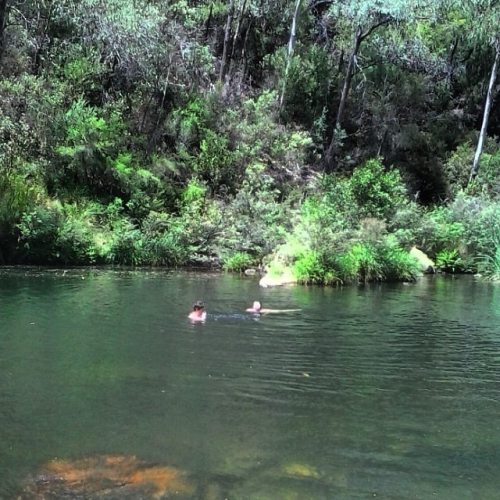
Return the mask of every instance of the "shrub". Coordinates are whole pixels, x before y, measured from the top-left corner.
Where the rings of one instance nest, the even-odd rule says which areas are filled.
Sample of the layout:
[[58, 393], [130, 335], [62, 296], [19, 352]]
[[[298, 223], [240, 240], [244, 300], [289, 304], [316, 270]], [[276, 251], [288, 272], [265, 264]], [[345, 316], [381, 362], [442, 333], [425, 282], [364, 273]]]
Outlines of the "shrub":
[[30, 263], [40, 264], [53, 262], [58, 259], [56, 245], [56, 241], [64, 218], [61, 205], [57, 202], [46, 206], [38, 206], [33, 210], [23, 214], [19, 223], [17, 226], [19, 231], [19, 251], [23, 258]]
[[66, 217], [59, 228], [55, 244], [57, 261], [66, 264], [71, 264], [75, 265], [95, 263], [95, 254], [93, 246], [93, 232], [92, 227], [87, 220], [79, 217]]
[[308, 284], [318, 284], [331, 285], [339, 283], [340, 280], [335, 271], [325, 257], [317, 252], [310, 251], [302, 254], [296, 261], [293, 266], [293, 273], [299, 283]]
[[188, 260], [192, 250], [187, 241], [185, 235], [185, 228], [182, 221], [167, 214], [161, 213], [151, 212], [144, 221], [142, 227], [143, 251], [143, 261], [148, 264], [155, 265], [177, 266], [185, 264]]
[[224, 259], [224, 263], [223, 267], [228, 271], [232, 271], [241, 272], [255, 264], [255, 260], [252, 256], [247, 253], [243, 252], [237, 252]]
[[362, 215], [368, 217], [375, 217], [383, 219], [391, 217], [397, 207], [404, 202], [406, 191], [398, 170], [385, 171], [380, 159], [371, 159], [355, 169], [352, 175], [350, 182], [353, 195]]
[[446, 249], [440, 251], [436, 254], [435, 261], [437, 268], [443, 271], [452, 273], [459, 272], [464, 270], [463, 260], [461, 258], [459, 253], [457, 249], [447, 250]]
[[475, 180], [469, 184], [470, 171], [475, 152], [475, 147], [470, 141], [462, 144], [451, 154], [444, 167], [444, 171], [449, 187], [449, 194], [453, 198], [463, 191], [472, 196], [482, 196], [496, 198], [500, 197], [500, 145], [497, 140], [488, 137], [484, 145], [484, 149], [481, 159], [478, 174]]
[[364, 243], [355, 243], [346, 253], [339, 256], [336, 260], [336, 264], [338, 268], [340, 276], [343, 282], [366, 282], [382, 280], [382, 267], [372, 246]]
[[292, 211], [288, 200], [279, 203], [280, 192], [275, 186], [272, 178], [267, 174], [265, 165], [256, 162], [247, 168], [244, 180], [239, 191], [223, 208], [224, 225], [217, 239], [217, 245], [221, 253], [243, 252], [253, 256], [257, 260], [271, 253], [285, 238], [285, 230], [290, 227], [290, 216]]
[[416, 259], [411, 256], [408, 251], [400, 247], [396, 237], [388, 234], [378, 246], [377, 251], [382, 264], [382, 275], [384, 280], [389, 281], [414, 281], [420, 273], [420, 267]]
[[477, 262], [478, 271], [484, 274], [488, 278], [496, 281], [500, 280], [500, 240], [495, 249], [488, 255], [482, 255], [478, 257]]
[[196, 173], [207, 182], [216, 191], [224, 185], [231, 189], [236, 186], [240, 173], [235, 167], [234, 162], [234, 154], [229, 148], [228, 142], [227, 138], [211, 130], [207, 130], [203, 139], [200, 145], [200, 151], [194, 163]]
[[425, 213], [425, 209], [414, 202], [407, 201], [407, 202], [398, 207], [393, 216], [388, 222], [387, 228], [397, 239], [400, 245], [405, 248], [409, 248], [418, 242], [420, 244], [421, 237], [420, 236], [423, 225], [423, 221]]
[[138, 265], [142, 263], [142, 251], [143, 243], [140, 232], [134, 224], [125, 218], [121, 218], [112, 223], [112, 231], [109, 252], [106, 259], [113, 264]]

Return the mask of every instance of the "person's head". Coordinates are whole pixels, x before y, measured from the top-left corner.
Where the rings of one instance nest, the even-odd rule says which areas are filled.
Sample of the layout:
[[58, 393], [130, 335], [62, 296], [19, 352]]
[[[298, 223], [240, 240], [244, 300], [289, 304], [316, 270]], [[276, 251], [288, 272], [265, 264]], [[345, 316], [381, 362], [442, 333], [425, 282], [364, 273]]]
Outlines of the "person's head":
[[193, 304], [193, 311], [199, 311], [203, 310], [205, 306], [204, 305], [203, 301], [199, 300]]
[[262, 307], [261, 303], [258, 301], [254, 301], [253, 304], [252, 308], [257, 311], [259, 311]]

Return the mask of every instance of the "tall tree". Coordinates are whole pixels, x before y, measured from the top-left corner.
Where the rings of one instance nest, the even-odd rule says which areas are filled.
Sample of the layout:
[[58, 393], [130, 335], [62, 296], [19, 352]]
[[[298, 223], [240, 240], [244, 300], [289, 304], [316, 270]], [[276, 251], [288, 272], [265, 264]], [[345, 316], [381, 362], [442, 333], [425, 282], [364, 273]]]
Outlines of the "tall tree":
[[280, 99], [279, 104], [281, 109], [283, 106], [286, 89], [288, 77], [293, 57], [296, 38], [297, 23], [298, 21], [301, 3], [302, 0], [296, 0], [295, 8], [292, 20], [290, 31], [290, 35], [288, 45], [287, 57], [285, 71]]
[[235, 52], [238, 39], [240, 35], [240, 31], [244, 14], [246, 8], [247, 0], [240, 0], [240, 6], [238, 10], [238, 15], [231, 49], [229, 71], [229, 75], [232, 75], [235, 59]]
[[358, 61], [358, 57], [362, 43], [370, 37], [375, 31], [383, 26], [393, 22], [409, 21], [414, 18], [416, 14], [422, 15], [433, 8], [432, 2], [423, 0], [390, 0], [383, 2], [376, 0], [354, 0], [347, 2], [337, 0], [332, 2], [329, 12], [331, 16], [335, 18], [340, 22], [347, 22], [352, 32], [352, 39], [348, 63], [344, 75], [342, 89], [334, 123], [332, 136], [325, 155], [324, 161], [326, 170], [332, 170], [335, 158], [337, 145], [337, 132], [342, 128], [344, 115], [353, 78]]
[[5, 29], [7, 21], [8, 11], [8, 0], [0, 0], [0, 61], [4, 53], [5, 35]]
[[219, 81], [223, 81], [226, 71], [227, 60], [231, 35], [231, 30], [232, 22], [234, 11], [234, 0], [229, 0], [228, 5], [228, 11], [225, 28], [224, 35], [223, 50], [219, 74]]
[[465, 4], [458, 3], [465, 11], [465, 16], [469, 23], [468, 30], [469, 37], [473, 44], [476, 44], [481, 47], [489, 43], [494, 47], [495, 54], [489, 77], [489, 81], [482, 120], [482, 124], [472, 166], [470, 173], [469, 182], [473, 181], [478, 173], [484, 142], [486, 137], [490, 113], [494, 97], [494, 90], [497, 73], [500, 62], [500, 0], [466, 0]]

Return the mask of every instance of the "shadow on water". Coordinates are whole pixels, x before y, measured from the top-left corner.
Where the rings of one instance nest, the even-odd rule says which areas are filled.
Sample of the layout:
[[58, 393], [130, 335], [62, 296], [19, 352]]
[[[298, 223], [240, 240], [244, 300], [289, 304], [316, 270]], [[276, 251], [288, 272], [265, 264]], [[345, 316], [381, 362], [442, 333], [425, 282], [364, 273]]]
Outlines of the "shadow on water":
[[[412, 285], [380, 285], [334, 289], [299, 287], [260, 290], [255, 279], [219, 274], [152, 271], [1, 269], [0, 274], [0, 309], [2, 316], [0, 339], [0, 498], [33, 498], [57, 476], [61, 490], [51, 490], [52, 498], [65, 498], [72, 494], [87, 498], [165, 498], [174, 493], [180, 498], [302, 499], [361, 498], [497, 498], [500, 439], [498, 426], [500, 367], [498, 324], [500, 315], [500, 287], [467, 279], [429, 278]], [[293, 314], [254, 316], [243, 311], [256, 299], [268, 307], [301, 309]], [[186, 318], [193, 302], [201, 298], [207, 303], [208, 319], [204, 324], [191, 324]]]

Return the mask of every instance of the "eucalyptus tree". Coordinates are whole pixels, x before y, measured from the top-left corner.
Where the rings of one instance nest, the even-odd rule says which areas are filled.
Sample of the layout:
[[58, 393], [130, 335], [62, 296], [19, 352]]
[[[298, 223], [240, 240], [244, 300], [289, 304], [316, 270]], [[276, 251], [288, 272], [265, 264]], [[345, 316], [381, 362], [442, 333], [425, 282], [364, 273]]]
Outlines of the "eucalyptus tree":
[[377, 0], [332, 0], [329, 10], [329, 14], [339, 26], [339, 31], [344, 31], [347, 38], [350, 32], [351, 39], [348, 62], [345, 70], [339, 103], [335, 117], [332, 136], [325, 154], [324, 162], [327, 170], [332, 170], [338, 144], [338, 132], [342, 128], [344, 115], [355, 70], [358, 65], [358, 57], [362, 44], [378, 30], [387, 25], [405, 23], [419, 16], [430, 15], [435, 9], [438, 3], [430, 0], [388, 0], [384, 2]]
[[7, 21], [8, 13], [8, 0], [0, 0], [0, 61], [4, 51], [4, 45], [5, 29]]
[[280, 108], [282, 108], [285, 96], [286, 89], [287, 83], [287, 79], [289, 74], [293, 56], [295, 46], [297, 26], [301, 5], [302, 0], [296, 0], [296, 2], [291, 24], [289, 40], [288, 45], [286, 66], [285, 69], [285, 74], [283, 80], [282, 89], [280, 97]]
[[469, 182], [473, 181], [478, 173], [484, 142], [486, 137], [490, 113], [495, 96], [494, 95], [495, 83], [500, 62], [500, 0], [467, 0], [458, 4], [465, 10], [465, 17], [467, 21], [468, 35], [471, 42], [484, 47], [489, 45], [492, 49], [493, 54], [483, 113], [481, 128], [475, 153], [473, 163], [471, 167]]
[[221, 59], [219, 74], [219, 80], [223, 81], [226, 71], [226, 67], [230, 41], [231, 37], [231, 33], [232, 21], [234, 13], [234, 0], [228, 0], [227, 13], [227, 18], [224, 33], [223, 51]]

